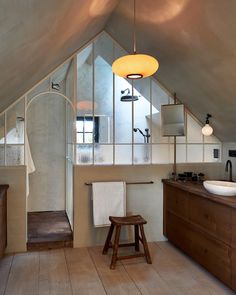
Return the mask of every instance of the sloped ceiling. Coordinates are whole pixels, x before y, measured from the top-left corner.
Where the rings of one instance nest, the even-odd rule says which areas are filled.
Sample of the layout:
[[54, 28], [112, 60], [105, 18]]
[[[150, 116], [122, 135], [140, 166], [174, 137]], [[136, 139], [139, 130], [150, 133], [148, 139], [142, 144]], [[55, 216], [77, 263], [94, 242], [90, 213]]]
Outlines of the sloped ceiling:
[[[137, 51], [141, 53], [148, 53], [156, 57], [160, 63], [160, 67], [155, 76], [171, 93], [176, 92], [178, 97], [200, 121], [205, 122], [206, 113], [210, 113], [213, 117], [211, 121], [215, 135], [224, 141], [236, 141], [236, 40], [236, 0], [230, 0], [224, 1], [218, 0], [137, 0], [136, 4], [137, 16]], [[132, 51], [133, 0], [121, 0], [106, 26], [106, 30], [128, 51]]]
[[0, 112], [28, 90], [63, 62], [75, 51], [87, 42], [103, 29], [110, 14], [117, 4], [117, 0], [22, 0], [18, 1], [14, 0], [0, 0]]
[[[236, 20], [235, 16], [236, 6], [236, 0], [137, 0], [137, 46], [138, 52], [148, 53], [159, 59], [160, 67], [155, 77], [171, 92], [176, 92], [178, 97], [200, 121], [204, 122], [206, 113], [211, 113], [213, 117], [211, 121], [215, 135], [224, 141], [236, 141], [236, 118], [235, 114], [236, 106]], [[86, 43], [104, 28], [128, 51], [132, 51], [133, 0], [20, 0], [0, 0], [0, 111], [4, 110], [8, 105], [23, 94], [60, 64], [76, 50]]]

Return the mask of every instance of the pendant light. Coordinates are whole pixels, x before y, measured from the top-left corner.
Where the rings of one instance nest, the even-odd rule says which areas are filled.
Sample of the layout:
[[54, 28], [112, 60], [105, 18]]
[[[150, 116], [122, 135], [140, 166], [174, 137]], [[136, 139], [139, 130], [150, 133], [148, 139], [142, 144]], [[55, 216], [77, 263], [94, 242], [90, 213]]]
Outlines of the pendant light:
[[119, 58], [114, 61], [112, 65], [112, 71], [117, 75], [124, 78], [134, 79], [138, 79], [147, 77], [153, 75], [157, 70], [159, 66], [159, 64], [157, 60], [153, 57], [145, 54], [137, 54], [136, 51], [136, 0], [134, 0], [134, 19], [133, 28], [134, 32], [133, 33], [133, 54], [126, 55]]
[[202, 134], [206, 136], [208, 136], [212, 135], [213, 131], [213, 129], [209, 124], [209, 118], [213, 117], [211, 116], [213, 115], [207, 114], [205, 126], [202, 128]]

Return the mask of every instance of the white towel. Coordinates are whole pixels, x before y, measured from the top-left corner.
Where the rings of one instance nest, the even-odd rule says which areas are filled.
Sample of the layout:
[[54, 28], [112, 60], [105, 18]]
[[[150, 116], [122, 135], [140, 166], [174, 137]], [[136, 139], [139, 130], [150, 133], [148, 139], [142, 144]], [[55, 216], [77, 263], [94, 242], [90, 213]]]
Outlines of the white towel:
[[93, 202], [93, 212], [94, 226], [97, 227], [110, 226], [109, 216], [126, 216], [126, 186], [125, 182], [96, 182], [92, 184]]
[[36, 170], [35, 168], [34, 161], [33, 161], [30, 148], [27, 134], [26, 133], [25, 140], [25, 161], [27, 174], [26, 181], [26, 194], [28, 197], [29, 193], [29, 174], [34, 172]]

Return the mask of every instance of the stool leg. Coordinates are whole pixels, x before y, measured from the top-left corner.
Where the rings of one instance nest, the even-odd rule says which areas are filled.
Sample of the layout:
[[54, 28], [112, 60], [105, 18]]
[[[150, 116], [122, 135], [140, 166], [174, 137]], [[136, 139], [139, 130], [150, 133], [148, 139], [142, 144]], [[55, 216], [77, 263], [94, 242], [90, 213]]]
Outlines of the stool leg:
[[115, 238], [113, 248], [113, 253], [111, 262], [110, 267], [110, 269], [115, 269], [117, 258], [118, 249], [119, 245], [119, 239], [120, 235], [121, 227], [120, 225], [117, 225], [116, 228]]
[[110, 227], [106, 240], [103, 250], [102, 254], [107, 254], [109, 247], [110, 243], [114, 228], [114, 225], [112, 224], [111, 223]]
[[136, 252], [140, 251], [139, 246], [139, 229], [138, 225], [136, 225], [134, 226], [135, 232], [135, 251], [138, 251]]
[[143, 243], [144, 251], [147, 263], [149, 264], [153, 264], [152, 263], [148, 247], [147, 242], [144, 231], [143, 225], [141, 223], [140, 228], [140, 230]]

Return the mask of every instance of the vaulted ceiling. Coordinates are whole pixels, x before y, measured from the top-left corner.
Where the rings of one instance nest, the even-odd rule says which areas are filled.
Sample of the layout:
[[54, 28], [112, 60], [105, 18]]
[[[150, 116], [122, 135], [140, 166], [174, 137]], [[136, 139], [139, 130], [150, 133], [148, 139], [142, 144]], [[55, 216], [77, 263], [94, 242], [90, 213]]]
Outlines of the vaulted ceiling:
[[63, 62], [79, 48], [86, 43], [98, 33], [103, 30], [109, 16], [117, 4], [117, 0], [10, 0], [0, 0], [0, 111], [5, 109], [8, 105], [23, 94]]
[[[223, 141], [236, 141], [236, 118], [235, 114], [236, 106], [236, 20], [235, 16], [236, 6], [236, 0], [144, 0], [136, 0], [137, 16], [137, 52], [148, 53], [156, 57], [160, 63], [160, 67], [155, 76], [169, 91], [176, 92], [178, 97], [198, 119], [204, 122], [206, 113], [211, 113], [213, 117], [211, 121], [216, 135]], [[50, 72], [57, 66], [104, 28], [128, 51], [132, 51], [133, 0], [35, 0], [24, 0], [20, 1], [8, 0], [0, 0], [0, 110], [2, 110]]]

